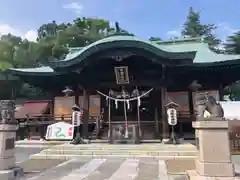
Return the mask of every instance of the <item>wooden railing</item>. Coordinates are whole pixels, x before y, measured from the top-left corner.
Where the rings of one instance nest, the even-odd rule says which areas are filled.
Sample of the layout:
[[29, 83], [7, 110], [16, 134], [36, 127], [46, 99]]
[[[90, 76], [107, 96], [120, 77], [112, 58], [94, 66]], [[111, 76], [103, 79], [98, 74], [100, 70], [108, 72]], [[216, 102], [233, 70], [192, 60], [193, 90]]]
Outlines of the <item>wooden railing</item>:
[[[57, 119], [61, 119], [60, 121], [64, 121], [69, 122], [72, 116], [71, 114], [54, 116], [49, 114], [44, 115], [36, 114], [32, 114], [27, 116], [25, 117], [27, 118], [18, 119], [20, 123], [20, 126], [31, 126], [42, 125], [44, 126], [58, 122], [59, 120], [54, 120]], [[231, 120], [233, 121], [229, 121], [229, 137], [232, 154], [240, 154], [240, 121], [238, 120]], [[195, 121], [195, 117], [191, 117], [189, 113], [185, 112], [182, 112], [179, 116], [179, 122], [177, 126], [180, 128], [179, 132], [184, 134], [184, 130], [180, 129], [185, 128], [187, 123], [189, 127], [192, 126], [188, 123], [191, 123], [194, 119]], [[155, 126], [156, 122], [152, 120], [150, 121], [141, 121], [141, 126]], [[89, 123], [95, 123], [97, 118], [98, 117], [89, 117]], [[112, 126], [113, 125], [120, 124], [124, 124], [124, 121], [111, 121]], [[135, 121], [128, 121], [128, 124], [137, 124], [137, 122]], [[161, 127], [162, 125], [162, 121], [160, 120], [156, 123]], [[108, 121], [104, 121], [104, 126], [108, 126], [109, 122]]]
[[232, 153], [233, 154], [240, 154], [240, 137], [238, 137], [239, 135], [234, 132], [230, 132], [229, 135], [230, 145]]
[[[40, 125], [49, 124], [58, 123], [56, 122], [62, 121], [71, 122], [72, 116], [72, 114], [57, 115], [47, 114], [29, 114], [31, 115], [26, 115], [26, 117], [24, 118], [16, 119], [18, 120], [20, 124], [24, 125], [25, 124], [32, 125], [36, 124]], [[90, 123], [96, 122], [97, 117], [91, 117], [90, 115], [88, 123], [89, 122]]]
[[231, 150], [233, 154], [240, 154], [240, 121], [238, 120], [230, 120], [229, 123], [229, 138], [230, 142]]

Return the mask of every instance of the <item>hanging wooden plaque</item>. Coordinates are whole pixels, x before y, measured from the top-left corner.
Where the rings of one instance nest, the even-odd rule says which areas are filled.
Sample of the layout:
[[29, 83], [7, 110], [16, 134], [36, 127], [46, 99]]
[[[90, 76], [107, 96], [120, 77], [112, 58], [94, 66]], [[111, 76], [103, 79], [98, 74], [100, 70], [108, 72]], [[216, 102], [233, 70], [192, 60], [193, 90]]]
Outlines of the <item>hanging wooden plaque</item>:
[[119, 67], [115, 67], [116, 83], [119, 84], [129, 84], [129, 83], [128, 67], [127, 66], [123, 66]]

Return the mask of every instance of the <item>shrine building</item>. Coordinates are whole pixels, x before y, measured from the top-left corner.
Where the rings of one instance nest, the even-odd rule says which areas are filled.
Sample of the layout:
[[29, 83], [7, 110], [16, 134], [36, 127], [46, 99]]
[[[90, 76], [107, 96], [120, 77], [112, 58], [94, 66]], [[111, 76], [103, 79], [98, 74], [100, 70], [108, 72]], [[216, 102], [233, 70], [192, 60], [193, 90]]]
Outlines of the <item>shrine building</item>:
[[[166, 104], [173, 102], [179, 105], [177, 109], [178, 122], [175, 128], [177, 135], [183, 137], [187, 134], [193, 134], [192, 123], [195, 119], [194, 93], [188, 86], [196, 79], [202, 86], [201, 91], [205, 91], [211, 94], [218, 100], [222, 100], [223, 96], [222, 92], [224, 87], [233, 83], [240, 79], [240, 55], [235, 55], [217, 54], [208, 48], [208, 44], [203, 42], [201, 38], [191, 38], [177, 39], [165, 41], [146, 41], [131, 35], [125, 34], [119, 34], [110, 36], [95, 42], [85, 47], [71, 48], [65, 58], [52, 62], [47, 66], [35, 68], [18, 69], [10, 68], [5, 72], [18, 77], [31, 85], [42, 88], [50, 92], [53, 96], [51, 103], [51, 111], [50, 113], [55, 121], [62, 121], [71, 122], [72, 106], [75, 104], [84, 109], [85, 117], [83, 121], [82, 135], [86, 137], [92, 136], [94, 130], [90, 128], [89, 124], [94, 124], [97, 119], [103, 119], [103, 124], [101, 138], [108, 138], [108, 131], [116, 125], [121, 125], [125, 127], [135, 125], [141, 130], [141, 139], [147, 140], [148, 139], [169, 138], [169, 133], [170, 129], [166, 117]], [[63, 92], [69, 91], [66, 97]], [[31, 117], [30, 113], [27, 117]]]

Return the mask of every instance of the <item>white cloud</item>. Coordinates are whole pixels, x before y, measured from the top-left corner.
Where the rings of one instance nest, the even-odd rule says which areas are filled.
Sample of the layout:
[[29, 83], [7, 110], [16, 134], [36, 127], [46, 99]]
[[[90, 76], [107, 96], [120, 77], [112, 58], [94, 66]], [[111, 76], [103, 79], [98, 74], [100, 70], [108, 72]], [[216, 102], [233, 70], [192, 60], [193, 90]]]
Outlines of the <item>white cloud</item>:
[[[228, 36], [233, 34], [235, 32], [240, 31], [240, 29], [235, 28], [228, 24], [228, 23], [223, 22], [221, 23], [217, 23], [217, 29], [213, 32], [216, 37], [220, 38], [222, 42], [218, 47], [218, 48], [223, 49], [224, 47], [223, 45], [226, 41]], [[176, 30], [171, 30], [166, 33], [167, 34], [167, 38], [177, 37], [181, 36], [181, 32], [182, 28], [180, 25], [180, 27], [175, 29]]]
[[36, 41], [37, 36], [37, 32], [33, 30], [30, 30], [26, 32], [22, 32], [19, 30], [14, 28], [7, 24], [0, 24], [0, 36], [3, 35], [10, 34], [8, 33], [12, 34], [16, 36], [20, 36], [24, 39], [28, 39], [30, 41]]
[[179, 29], [177, 30], [171, 30], [167, 32], [168, 39], [169, 38], [173, 37], [177, 37], [181, 36], [181, 30]]
[[[213, 33], [224, 42], [226, 41], [227, 37], [235, 32], [239, 31], [240, 29], [234, 28], [230, 25], [227, 23], [218, 23], [217, 26], [217, 28]], [[182, 35], [181, 34], [182, 27], [180, 26], [181, 27], [171, 30], [169, 30], [166, 34], [168, 38], [174, 37], [178, 37]]]
[[233, 34], [235, 32], [239, 31], [240, 29], [235, 28], [230, 25], [227, 23], [221, 23], [217, 24], [217, 26], [218, 27], [215, 31], [214, 33], [224, 42], [225, 42], [228, 36]]
[[28, 32], [23, 36], [24, 38], [29, 40], [30, 41], [36, 41], [37, 37], [37, 32], [33, 30], [28, 30], [30, 31], [26, 31]]
[[15, 29], [10, 26], [11, 25], [5, 24], [0, 24], [0, 35], [4, 35], [9, 33], [12, 34], [19, 36], [20, 34], [20, 32], [19, 32]]
[[68, 9], [72, 11], [77, 14], [80, 14], [82, 12], [83, 6], [80, 4], [76, 2], [71, 2], [73, 3], [63, 5], [63, 8]]

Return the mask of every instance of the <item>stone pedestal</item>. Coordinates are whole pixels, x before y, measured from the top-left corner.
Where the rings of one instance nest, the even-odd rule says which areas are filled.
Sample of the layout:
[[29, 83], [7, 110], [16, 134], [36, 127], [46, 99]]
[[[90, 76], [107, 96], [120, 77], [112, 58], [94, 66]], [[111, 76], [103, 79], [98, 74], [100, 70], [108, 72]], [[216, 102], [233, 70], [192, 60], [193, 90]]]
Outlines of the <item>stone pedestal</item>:
[[17, 167], [16, 168], [15, 159], [15, 142], [16, 132], [18, 128], [18, 125], [16, 124], [0, 124], [0, 179], [3, 180], [10, 180], [17, 179], [18, 177], [23, 175], [23, 172], [21, 168]]
[[24, 174], [21, 168], [17, 167], [16, 168], [15, 159], [15, 143], [16, 133], [18, 129], [18, 123], [14, 118], [14, 111], [15, 107], [13, 101], [9, 100], [1, 100], [0, 103], [0, 180], [12, 180], [17, 179]]
[[230, 144], [228, 133], [228, 121], [218, 120], [211, 120], [205, 121], [199, 121], [193, 122], [193, 126], [196, 130], [196, 145], [197, 149], [196, 164], [196, 170], [187, 171], [187, 175], [190, 180], [198, 180], [196, 179], [203, 180], [205, 179], [210, 180], [222, 180], [239, 179], [235, 174], [234, 166], [231, 161], [231, 155]]

